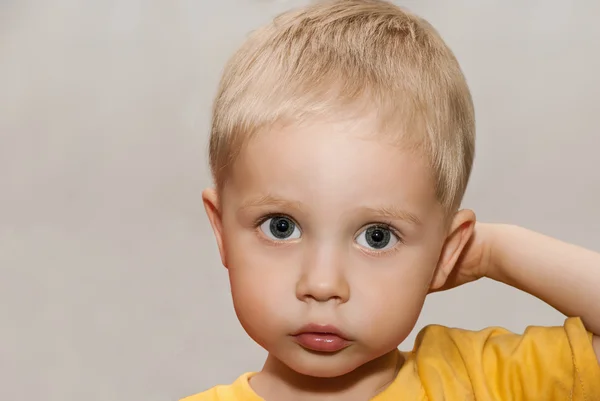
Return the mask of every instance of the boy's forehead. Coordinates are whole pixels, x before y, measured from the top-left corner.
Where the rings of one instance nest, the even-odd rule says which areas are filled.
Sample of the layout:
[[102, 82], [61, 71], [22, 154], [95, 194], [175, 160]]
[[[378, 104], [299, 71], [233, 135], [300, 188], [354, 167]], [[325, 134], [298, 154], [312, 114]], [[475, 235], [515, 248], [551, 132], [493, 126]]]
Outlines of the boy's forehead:
[[321, 157], [332, 159], [341, 158], [352, 158], [359, 159], [370, 158], [391, 157], [397, 161], [408, 153], [415, 153], [411, 156], [417, 161], [426, 163], [427, 158], [419, 150], [422, 140], [421, 135], [415, 135], [414, 132], [385, 131], [380, 127], [380, 123], [371, 115], [356, 117], [339, 117], [307, 119], [293, 123], [276, 123], [258, 131], [248, 138], [241, 151], [241, 156], [252, 157], [271, 151], [280, 155], [284, 152], [286, 157], [290, 156], [285, 150], [292, 152], [303, 159], [311, 159]]
[[277, 127], [261, 132], [247, 143], [241, 151], [231, 170], [230, 182], [233, 186], [240, 203], [267, 196], [279, 199], [286, 199], [292, 202], [325, 204], [336, 207], [365, 206], [387, 204], [418, 208], [437, 204], [430, 168], [424, 157], [408, 148], [394, 145], [361, 122], [339, 121]]

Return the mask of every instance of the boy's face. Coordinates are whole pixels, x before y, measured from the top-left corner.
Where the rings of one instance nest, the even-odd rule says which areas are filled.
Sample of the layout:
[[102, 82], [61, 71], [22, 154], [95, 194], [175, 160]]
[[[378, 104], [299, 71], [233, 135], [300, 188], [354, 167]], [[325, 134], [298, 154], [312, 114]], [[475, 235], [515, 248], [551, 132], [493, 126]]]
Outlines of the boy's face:
[[[228, 268], [234, 304], [238, 318], [248, 334], [271, 354], [297, 372], [311, 376], [330, 377], [345, 374], [368, 362], [393, 350], [404, 340], [413, 328], [429, 290], [443, 284], [465, 242], [464, 235], [455, 235], [466, 225], [460, 221], [447, 224], [443, 209], [436, 199], [428, 165], [423, 157], [387, 143], [374, 133], [365, 122], [353, 121], [344, 123], [315, 123], [309, 126], [289, 127], [262, 133], [248, 143], [237, 159], [221, 195], [220, 211], [217, 195], [212, 189], [204, 192], [204, 202], [216, 235], [224, 265]], [[337, 331], [337, 335], [319, 333]]]

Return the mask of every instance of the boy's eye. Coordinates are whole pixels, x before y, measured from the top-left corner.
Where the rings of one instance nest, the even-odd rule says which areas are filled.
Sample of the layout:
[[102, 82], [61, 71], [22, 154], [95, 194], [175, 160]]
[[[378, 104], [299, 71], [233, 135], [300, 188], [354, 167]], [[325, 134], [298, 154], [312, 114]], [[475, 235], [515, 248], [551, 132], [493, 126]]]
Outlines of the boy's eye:
[[275, 216], [267, 219], [260, 225], [260, 228], [267, 237], [274, 240], [287, 240], [300, 238], [301, 233], [294, 221], [287, 217], [283, 216]]
[[373, 225], [368, 227], [357, 236], [356, 241], [362, 247], [373, 250], [384, 250], [392, 248], [399, 240], [397, 236], [387, 227], [379, 225]]

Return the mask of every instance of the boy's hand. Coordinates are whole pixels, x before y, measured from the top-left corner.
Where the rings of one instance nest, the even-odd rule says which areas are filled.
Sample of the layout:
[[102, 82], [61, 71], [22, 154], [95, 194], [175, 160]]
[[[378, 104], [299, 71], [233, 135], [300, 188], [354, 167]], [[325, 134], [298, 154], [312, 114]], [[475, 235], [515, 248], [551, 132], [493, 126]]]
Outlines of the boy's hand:
[[485, 277], [504, 283], [524, 291], [544, 301], [565, 315], [571, 317], [580, 317], [587, 330], [594, 334], [593, 345], [597, 357], [600, 362], [600, 290], [600, 254], [520, 227], [508, 225], [476, 223], [472, 239], [467, 245], [444, 286], [437, 291], [446, 290]]
[[472, 238], [466, 246], [458, 260], [456, 265], [443, 286], [433, 292], [445, 291], [479, 279], [488, 275], [489, 270], [492, 268], [492, 240], [494, 229], [494, 224], [476, 223]]

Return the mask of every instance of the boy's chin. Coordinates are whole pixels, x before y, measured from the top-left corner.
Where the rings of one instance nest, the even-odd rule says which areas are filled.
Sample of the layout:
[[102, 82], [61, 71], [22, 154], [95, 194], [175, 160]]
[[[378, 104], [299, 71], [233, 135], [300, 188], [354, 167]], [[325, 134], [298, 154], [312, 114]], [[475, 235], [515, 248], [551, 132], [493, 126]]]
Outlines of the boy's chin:
[[356, 366], [340, 363], [339, 366], [332, 366], [332, 364], [322, 365], [324, 364], [300, 364], [296, 362], [288, 367], [303, 376], [326, 379], [327, 378], [334, 378], [344, 376], [350, 373], [359, 367], [360, 365]]
[[343, 376], [349, 374], [369, 361], [369, 359], [360, 356], [353, 353], [348, 348], [334, 353], [318, 353], [302, 349], [298, 349], [291, 355], [286, 355], [280, 359], [287, 367], [299, 374], [306, 376], [317, 378], [333, 378]]

